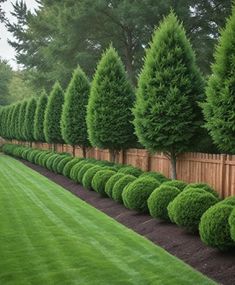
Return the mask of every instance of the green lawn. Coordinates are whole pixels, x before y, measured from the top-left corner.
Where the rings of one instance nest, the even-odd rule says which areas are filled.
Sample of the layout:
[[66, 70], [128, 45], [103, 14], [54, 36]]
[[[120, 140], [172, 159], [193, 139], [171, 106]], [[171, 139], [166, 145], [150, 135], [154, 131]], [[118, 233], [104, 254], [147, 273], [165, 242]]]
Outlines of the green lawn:
[[77, 284], [92, 285], [139, 284], [144, 285], [157, 284], [162, 285], [167, 284], [172, 285], [195, 284], [215, 284], [213, 282], [194, 270], [159, 247], [125, 227], [71, 194], [59, 186], [12, 158], [0, 154], [0, 285], [12, 284], [17, 285], [37, 285]]

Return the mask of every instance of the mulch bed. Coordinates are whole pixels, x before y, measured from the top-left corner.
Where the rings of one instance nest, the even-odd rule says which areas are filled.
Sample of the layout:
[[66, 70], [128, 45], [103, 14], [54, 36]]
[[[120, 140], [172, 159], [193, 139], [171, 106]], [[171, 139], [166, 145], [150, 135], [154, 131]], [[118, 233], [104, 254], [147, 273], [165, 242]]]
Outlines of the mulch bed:
[[186, 233], [183, 229], [178, 227], [175, 225], [151, 218], [148, 214], [141, 214], [127, 209], [122, 205], [117, 203], [111, 199], [102, 197], [96, 192], [86, 190], [82, 187], [64, 176], [55, 174], [41, 167], [22, 160], [24, 164], [50, 179], [63, 187], [91, 205], [105, 213], [124, 225], [147, 238], [156, 244], [162, 247], [170, 253], [174, 255], [217, 282], [220, 284], [229, 285], [235, 285], [235, 250], [224, 253], [206, 246], [202, 243], [198, 235], [193, 235]]

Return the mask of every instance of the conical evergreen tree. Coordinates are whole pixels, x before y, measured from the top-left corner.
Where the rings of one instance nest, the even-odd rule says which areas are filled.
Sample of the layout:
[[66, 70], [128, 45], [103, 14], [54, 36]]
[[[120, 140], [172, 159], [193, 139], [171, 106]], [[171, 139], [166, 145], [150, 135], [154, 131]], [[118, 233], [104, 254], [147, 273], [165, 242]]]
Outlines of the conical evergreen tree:
[[43, 91], [37, 103], [37, 104], [34, 121], [34, 139], [39, 142], [45, 142], [44, 127], [44, 122], [45, 112], [47, 105], [48, 99], [45, 91]]
[[7, 125], [7, 137], [8, 139], [12, 139], [12, 135], [13, 121], [13, 115], [15, 107], [15, 105], [9, 105], [9, 112], [6, 127]]
[[209, 80], [206, 92], [207, 97], [206, 102], [202, 105], [206, 121], [206, 126], [214, 142], [221, 150], [226, 152], [235, 153], [235, 59], [235, 8], [234, 6], [232, 15], [228, 20], [225, 28], [222, 32], [215, 54], [215, 62], [212, 68], [212, 74]]
[[24, 127], [24, 135], [27, 141], [32, 142], [34, 141], [34, 120], [37, 103], [36, 99], [33, 96], [28, 102], [27, 104], [25, 116]]
[[49, 96], [48, 101], [48, 102], [45, 113], [44, 126], [44, 132], [45, 138], [48, 143], [63, 143], [63, 140], [61, 132], [61, 128], [60, 124], [62, 112], [62, 108], [64, 101], [64, 94], [62, 89], [59, 83], [57, 81], [54, 86]]
[[144, 66], [139, 78], [136, 104], [134, 110], [135, 119], [134, 120], [135, 130], [141, 144], [147, 148], [150, 152], [163, 151], [171, 161], [172, 171], [172, 178], [176, 178], [176, 163], [177, 155], [186, 150], [191, 145], [198, 130], [199, 121], [202, 121], [202, 114], [196, 102], [202, 99], [204, 86], [202, 78], [195, 62], [195, 56], [191, 46], [186, 37], [185, 31], [172, 11], [155, 32], [150, 47], [147, 51]]
[[20, 103], [16, 103], [13, 113], [11, 129], [12, 129], [11, 132], [12, 138], [15, 139], [17, 138], [17, 134], [18, 120], [20, 107]]
[[19, 118], [19, 125], [18, 127], [19, 137], [18, 139], [25, 142], [26, 138], [24, 134], [25, 120], [26, 118], [25, 113], [26, 115], [27, 102], [26, 100], [21, 103]]
[[111, 160], [115, 160], [115, 152], [124, 149], [131, 147], [136, 142], [136, 138], [134, 135], [134, 128], [132, 123], [133, 117], [131, 110], [134, 103], [134, 93], [130, 83], [129, 82], [122, 62], [114, 48], [110, 47], [103, 55], [98, 65], [92, 84], [91, 91], [88, 103], [87, 116], [87, 122], [89, 138], [92, 145], [102, 148], [106, 148], [110, 150]]
[[83, 149], [83, 156], [86, 157], [86, 149], [90, 144], [88, 138], [86, 121], [87, 107], [90, 88], [89, 82], [85, 74], [79, 66], [75, 71], [68, 87], [65, 94], [65, 102], [63, 108], [61, 124], [62, 131], [62, 135], [65, 142], [73, 146], [78, 145]]

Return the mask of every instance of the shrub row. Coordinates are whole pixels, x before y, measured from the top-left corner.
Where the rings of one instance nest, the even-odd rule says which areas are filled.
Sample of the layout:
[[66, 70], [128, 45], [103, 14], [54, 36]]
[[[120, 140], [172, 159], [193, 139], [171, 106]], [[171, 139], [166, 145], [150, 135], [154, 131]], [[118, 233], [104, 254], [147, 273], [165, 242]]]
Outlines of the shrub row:
[[190, 232], [194, 233], [199, 231], [202, 241], [209, 246], [224, 250], [229, 248], [235, 246], [235, 197], [230, 197], [224, 200], [220, 200], [216, 191], [205, 183], [192, 183], [187, 185], [185, 182], [178, 180], [169, 180], [160, 173], [150, 172], [144, 172], [137, 168], [130, 166], [114, 164], [106, 161], [101, 161], [93, 159], [75, 158], [66, 153], [57, 153], [50, 151], [41, 150], [15, 145], [7, 144], [3, 146], [3, 151], [7, 154], [30, 161], [31, 162], [42, 166], [52, 171], [63, 175], [82, 185], [86, 189], [95, 191], [103, 196], [107, 196], [120, 203], [132, 210], [145, 213], [149, 212], [152, 217], [157, 218], [174, 223]]

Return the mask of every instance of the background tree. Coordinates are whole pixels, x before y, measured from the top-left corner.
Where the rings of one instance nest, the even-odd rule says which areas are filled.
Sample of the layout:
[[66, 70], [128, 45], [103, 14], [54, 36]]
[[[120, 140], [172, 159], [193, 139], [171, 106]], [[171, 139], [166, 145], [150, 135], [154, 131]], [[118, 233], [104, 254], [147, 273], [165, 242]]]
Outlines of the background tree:
[[6, 105], [10, 103], [9, 96], [9, 85], [12, 78], [12, 70], [6, 60], [4, 60], [0, 59], [0, 105]]
[[88, 138], [86, 121], [87, 107], [90, 88], [89, 82], [85, 74], [79, 66], [74, 72], [73, 76], [65, 94], [65, 102], [63, 107], [61, 124], [62, 134], [64, 141], [69, 144], [73, 146], [73, 152], [75, 151], [74, 146], [78, 145], [82, 148], [83, 152], [83, 156], [86, 157], [86, 149], [90, 144]]
[[87, 122], [89, 138], [92, 145], [102, 148], [106, 148], [110, 150], [111, 160], [115, 162], [115, 153], [120, 150], [133, 146], [136, 141], [134, 134], [134, 129], [132, 123], [133, 117], [131, 112], [134, 102], [134, 93], [130, 83], [127, 78], [123, 64], [117, 53], [111, 46], [103, 55], [98, 65], [91, 88], [91, 91], [88, 103], [87, 116]]
[[59, 143], [63, 143], [63, 140], [61, 132], [61, 128], [60, 124], [62, 112], [62, 108], [64, 101], [64, 94], [62, 89], [59, 83], [57, 81], [54, 86], [49, 96], [48, 101], [48, 102], [45, 113], [44, 126], [44, 132], [45, 138], [48, 143], [52, 143], [54, 144]]
[[140, 143], [152, 152], [163, 151], [171, 161], [172, 174], [172, 178], [176, 178], [176, 161], [178, 154], [186, 150], [193, 142], [196, 134], [198, 134], [201, 115], [197, 102], [202, 100], [204, 83], [195, 62], [195, 57], [191, 46], [186, 37], [185, 31], [172, 12], [154, 33], [153, 39], [149, 50], [147, 50], [144, 66], [139, 79], [137, 94], [137, 101], [134, 110], [135, 117], [134, 121], [136, 133], [139, 139]]
[[34, 127], [34, 139], [39, 142], [45, 142], [44, 127], [44, 123], [45, 113], [47, 105], [48, 100], [47, 95], [45, 91], [43, 91], [37, 103], [36, 112], [35, 110]]
[[34, 121], [36, 109], [37, 103], [36, 99], [33, 97], [29, 100], [28, 100], [26, 109], [24, 125], [24, 135], [26, 140], [30, 142], [30, 146], [31, 146], [33, 141], [34, 141]]
[[234, 6], [232, 15], [228, 20], [225, 29], [222, 31], [221, 36], [215, 55], [215, 62], [212, 68], [213, 72], [209, 80], [207, 89], [206, 90], [207, 97], [206, 101], [203, 105], [202, 104], [206, 121], [207, 121], [206, 126], [211, 135], [213, 140], [222, 151], [235, 153], [235, 73], [234, 64], [235, 42], [235, 8]]

